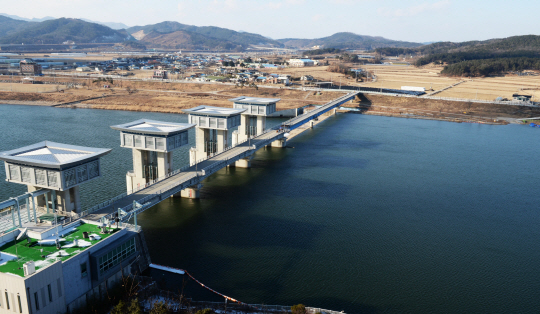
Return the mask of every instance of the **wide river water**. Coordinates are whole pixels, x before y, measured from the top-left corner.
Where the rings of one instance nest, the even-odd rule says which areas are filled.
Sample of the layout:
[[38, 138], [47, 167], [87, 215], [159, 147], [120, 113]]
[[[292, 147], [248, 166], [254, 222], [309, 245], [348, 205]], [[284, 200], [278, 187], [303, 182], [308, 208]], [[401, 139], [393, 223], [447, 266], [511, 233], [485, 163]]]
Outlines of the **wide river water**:
[[[139, 215], [153, 262], [187, 270], [198, 279], [214, 289], [244, 302], [289, 305], [298, 303], [352, 313], [538, 313], [540, 309], [540, 157], [539, 129], [515, 125], [497, 126], [345, 114], [338, 114], [289, 142], [289, 149], [260, 149], [250, 169], [223, 169], [205, 181], [200, 200], [171, 198]], [[0, 110], [1, 133], [0, 150], [7, 150], [46, 140], [86, 146], [113, 148], [112, 152], [102, 159], [103, 177], [80, 187], [85, 208], [125, 191], [125, 172], [132, 169], [130, 150], [119, 147], [119, 134], [108, 126], [143, 118], [186, 123], [185, 115], [1, 105]], [[222, 300], [190, 281], [183, 292], [197, 300]], [[1, 181], [0, 200], [22, 193], [25, 187]], [[182, 289], [184, 278], [152, 271], [174, 290]], [[187, 147], [174, 153], [177, 167], [187, 164]], [[6, 178], [1, 166], [0, 177]]]

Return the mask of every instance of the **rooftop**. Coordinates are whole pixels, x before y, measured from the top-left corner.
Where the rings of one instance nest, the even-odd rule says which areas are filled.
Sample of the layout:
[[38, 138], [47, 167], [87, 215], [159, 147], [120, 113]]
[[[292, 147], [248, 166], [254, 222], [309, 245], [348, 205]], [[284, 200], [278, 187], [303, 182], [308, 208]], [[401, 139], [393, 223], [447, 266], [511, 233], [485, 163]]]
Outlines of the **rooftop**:
[[0, 160], [14, 163], [47, 168], [60, 169], [91, 159], [97, 158], [105, 155], [109, 153], [111, 149], [94, 148], [64, 144], [47, 141], [43, 141], [35, 144], [8, 151], [0, 152]]
[[275, 103], [281, 100], [282, 99], [276, 98], [258, 98], [254, 97], [240, 96], [240, 97], [229, 99], [229, 101], [250, 104], [261, 104], [266, 105], [270, 104]]
[[218, 107], [206, 106], [202, 105], [194, 108], [188, 109], [184, 109], [182, 110], [184, 113], [196, 115], [213, 116], [220, 116], [227, 117], [231, 116], [238, 115], [245, 111], [247, 109], [228, 108]]
[[[17, 241], [9, 241], [0, 247], [0, 272], [5, 273], [10, 273], [24, 277], [23, 264], [29, 261], [35, 261], [36, 271], [50, 265], [59, 260], [63, 261], [80, 253], [99, 242], [107, 238], [119, 230], [119, 229], [110, 228], [111, 233], [101, 234], [99, 228], [95, 224], [83, 224], [66, 230], [60, 238], [61, 249], [59, 251], [56, 247], [54, 238], [42, 240], [26, 237]], [[98, 236], [87, 239], [83, 239], [83, 232], [87, 231], [90, 236], [94, 234]], [[78, 246], [73, 245], [76, 238], [78, 242]], [[30, 238], [30, 243], [27, 242]]]
[[176, 134], [190, 129], [196, 126], [195, 124], [179, 123], [165, 122], [145, 119], [141, 119], [132, 122], [119, 125], [111, 126], [111, 128], [117, 130], [125, 132], [144, 134], [155, 135], [163, 135], [167, 136]]

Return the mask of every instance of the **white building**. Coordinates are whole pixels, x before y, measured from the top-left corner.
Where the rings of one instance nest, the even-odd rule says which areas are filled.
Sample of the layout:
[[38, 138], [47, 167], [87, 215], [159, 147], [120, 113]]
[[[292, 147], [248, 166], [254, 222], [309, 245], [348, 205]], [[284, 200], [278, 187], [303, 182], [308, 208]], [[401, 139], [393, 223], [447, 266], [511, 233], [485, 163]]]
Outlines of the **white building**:
[[148, 183], [159, 178], [164, 177], [173, 171], [173, 165], [172, 152], [188, 144], [188, 130], [196, 126], [194, 124], [164, 122], [145, 119], [141, 119], [128, 123], [119, 125], [111, 126], [112, 129], [121, 131], [120, 135], [121, 147], [131, 148], [133, 152], [133, 170], [129, 171], [126, 176], [127, 188], [128, 192], [144, 187]]
[[[54, 203], [50, 207], [55, 207], [64, 213], [81, 212], [79, 190], [79, 186], [84, 183], [101, 177], [100, 157], [109, 153], [111, 149], [94, 148], [57, 143], [48, 141], [38, 143], [9, 151], [0, 152], [0, 160], [5, 161], [6, 181], [27, 185], [29, 192], [45, 189], [54, 191]], [[49, 206], [48, 201], [44, 195], [37, 198], [38, 206]]]
[[0, 271], [0, 314], [20, 313], [25, 314], [53, 314], [70, 312], [84, 306], [90, 302], [99, 302], [115, 284], [121, 283], [122, 277], [134, 273], [139, 273], [148, 267], [150, 261], [146, 259], [148, 252], [139, 228], [126, 225], [118, 227], [106, 228], [108, 233], [100, 233], [100, 228], [96, 225], [78, 220], [68, 225], [31, 227], [26, 230], [16, 229], [0, 237], [1, 258]]
[[314, 66], [316, 62], [310, 59], [290, 59], [288, 62], [290, 67], [301, 67]]

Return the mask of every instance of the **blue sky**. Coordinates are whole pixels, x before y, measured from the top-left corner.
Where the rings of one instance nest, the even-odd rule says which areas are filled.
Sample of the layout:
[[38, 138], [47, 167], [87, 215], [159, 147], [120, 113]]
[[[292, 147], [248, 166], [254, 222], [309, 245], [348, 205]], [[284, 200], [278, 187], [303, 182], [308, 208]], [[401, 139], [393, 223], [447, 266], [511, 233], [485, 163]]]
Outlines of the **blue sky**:
[[539, 1], [525, 0], [506, 1], [498, 0], [410, 0], [406, 1], [388, 0], [23, 0], [13, 1], [3, 0], [0, 12], [29, 18], [46, 16], [83, 18], [105, 22], [120, 22], [130, 26], [151, 24], [167, 20], [199, 26], [211, 25], [257, 33], [276, 39], [281, 38], [318, 38], [344, 31], [352, 32], [363, 35], [380, 36], [392, 39], [418, 42], [483, 40], [487, 39], [529, 34], [540, 34]]

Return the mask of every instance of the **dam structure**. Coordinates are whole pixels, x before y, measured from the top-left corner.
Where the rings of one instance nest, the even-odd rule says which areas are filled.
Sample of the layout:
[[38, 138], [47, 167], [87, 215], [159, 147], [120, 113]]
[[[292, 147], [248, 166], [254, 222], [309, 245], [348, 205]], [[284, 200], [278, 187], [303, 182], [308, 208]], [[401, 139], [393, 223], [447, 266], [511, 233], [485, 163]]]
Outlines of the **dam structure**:
[[[228, 134], [235, 126], [245, 130], [245, 126], [241, 126], [241, 114], [252, 109], [242, 108], [226, 108], [202, 106], [184, 110], [189, 116], [189, 124], [183, 124], [146, 120], [139, 120], [111, 127], [120, 131], [121, 138], [120, 146], [133, 149], [133, 170], [126, 175], [126, 183], [128, 191], [111, 199], [84, 210], [73, 207], [69, 210], [58, 211], [57, 215], [64, 215], [63, 219], [71, 221], [81, 218], [104, 225], [115, 223], [129, 222], [132, 218], [137, 226], [137, 214], [172, 196], [198, 198], [202, 181], [221, 169], [230, 166], [249, 167], [251, 158], [260, 149], [267, 146], [278, 147], [285, 147], [290, 132], [326, 113], [333, 111], [343, 104], [355, 98], [359, 92], [353, 92], [342, 96], [316, 109], [305, 113], [271, 128], [262, 131], [258, 128], [255, 134], [231, 145], [227, 142]], [[179, 147], [187, 145], [187, 132], [192, 128], [196, 129], [196, 146], [190, 149], [190, 164], [172, 172], [171, 152]], [[8, 216], [4, 214], [0, 219], [0, 232], [15, 228], [21, 228], [24, 224], [12, 219], [2, 219]], [[250, 105], [257, 102], [269, 113], [278, 99], [257, 99], [249, 96]], [[11, 213], [12, 217], [24, 215], [9, 199], [4, 204], [5, 213]], [[43, 186], [40, 193], [54, 193], [53, 189]], [[100, 157], [109, 151], [96, 151], [94, 157]], [[4, 153], [0, 153], [0, 159], [9, 162]], [[5, 224], [2, 228], [2, 220], [13, 222]], [[59, 182], [65, 177], [58, 177]], [[15, 151], [25, 151], [23, 148]]]

